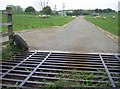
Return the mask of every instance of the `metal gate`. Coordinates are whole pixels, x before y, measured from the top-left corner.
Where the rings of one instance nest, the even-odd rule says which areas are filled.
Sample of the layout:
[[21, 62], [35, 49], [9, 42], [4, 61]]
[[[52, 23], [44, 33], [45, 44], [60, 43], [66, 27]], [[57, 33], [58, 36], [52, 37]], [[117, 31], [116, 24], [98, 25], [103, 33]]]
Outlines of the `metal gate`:
[[0, 80], [3, 82], [0, 84], [3, 88], [6, 87], [14, 87], [18, 89], [21, 88], [29, 88], [27, 89], [34, 88], [39, 88], [45, 86], [54, 84], [54, 86], [60, 86], [60, 84], [63, 84], [68, 87], [88, 87], [92, 88], [97, 87], [101, 87], [120, 88], [120, 55], [114, 54], [115, 55], [109, 54], [111, 55], [103, 54], [76, 54], [70, 53], [44, 52], [29, 52], [29, 53], [22, 55], [23, 54], [18, 54], [15, 56], [10, 59], [12, 60], [3, 61], [1, 67], [2, 67], [1, 70], [0, 74], [1, 76]]

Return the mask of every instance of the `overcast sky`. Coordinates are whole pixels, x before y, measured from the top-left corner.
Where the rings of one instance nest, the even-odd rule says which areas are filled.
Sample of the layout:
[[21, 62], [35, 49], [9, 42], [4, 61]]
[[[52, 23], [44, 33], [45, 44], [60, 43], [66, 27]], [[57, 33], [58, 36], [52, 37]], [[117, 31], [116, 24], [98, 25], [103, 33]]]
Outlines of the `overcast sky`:
[[4, 8], [8, 5], [19, 5], [23, 8], [25, 8], [29, 6], [33, 6], [38, 12], [40, 9], [38, 3], [38, 1], [46, 2], [49, 1], [49, 5], [51, 6], [52, 10], [55, 4], [57, 6], [57, 10], [62, 10], [63, 4], [64, 2], [65, 4], [65, 9], [94, 9], [98, 8], [102, 9], [109, 8], [116, 10], [118, 9], [118, 3], [120, 0], [0, 0], [0, 9], [6, 9]]

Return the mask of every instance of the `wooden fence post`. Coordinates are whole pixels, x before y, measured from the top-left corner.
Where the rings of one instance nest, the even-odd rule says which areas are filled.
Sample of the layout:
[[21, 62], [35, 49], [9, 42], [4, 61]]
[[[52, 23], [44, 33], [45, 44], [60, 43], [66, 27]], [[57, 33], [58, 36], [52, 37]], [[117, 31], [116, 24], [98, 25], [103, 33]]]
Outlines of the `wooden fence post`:
[[[13, 30], [12, 17], [12, 8], [10, 7], [6, 7], [7, 15], [7, 23], [12, 23], [8, 25], [8, 33], [14, 33]], [[13, 34], [9, 36], [9, 40], [13, 40]], [[12, 45], [13, 45], [13, 41], [12, 43], [9, 44]]]

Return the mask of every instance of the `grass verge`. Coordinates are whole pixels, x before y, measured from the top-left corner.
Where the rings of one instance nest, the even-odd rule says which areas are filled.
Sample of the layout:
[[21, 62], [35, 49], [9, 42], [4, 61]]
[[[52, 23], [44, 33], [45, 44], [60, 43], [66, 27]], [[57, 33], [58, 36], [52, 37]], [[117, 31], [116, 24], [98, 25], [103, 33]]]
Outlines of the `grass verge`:
[[[68, 16], [66, 18], [61, 16], [50, 16], [50, 18], [41, 18], [37, 16], [39, 15], [31, 14], [13, 14], [13, 25], [14, 31], [23, 30], [27, 30], [39, 28], [44, 28], [56, 26], [62, 26], [66, 24], [72, 20], [72, 17]], [[6, 23], [6, 17], [4, 14], [2, 19], [4, 23], [5, 21]], [[3, 31], [6, 31], [7, 27], [3, 26], [5, 27], [2, 27]]]
[[113, 15], [117, 16], [116, 17], [115, 19], [112, 19], [113, 14], [105, 14], [101, 16], [105, 16], [106, 17], [105, 21], [102, 17], [94, 19], [94, 17], [92, 16], [86, 16], [85, 19], [96, 25], [105, 30], [113, 34], [114, 35], [118, 36], [118, 18], [117, 13]]

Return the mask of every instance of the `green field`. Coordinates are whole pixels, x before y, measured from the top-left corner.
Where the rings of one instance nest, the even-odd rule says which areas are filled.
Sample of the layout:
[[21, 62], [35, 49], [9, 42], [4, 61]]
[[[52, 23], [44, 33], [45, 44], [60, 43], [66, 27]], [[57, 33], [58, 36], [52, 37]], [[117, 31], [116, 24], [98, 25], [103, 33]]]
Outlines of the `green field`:
[[[118, 35], [118, 14], [116, 13], [107, 13], [105, 14], [101, 14], [102, 18], [101, 16], [101, 18], [94, 19], [94, 17], [92, 16], [86, 16], [85, 19], [100, 27], [105, 30], [113, 34], [114, 35]], [[103, 17], [104, 16], [107, 18], [104, 20], [103, 20], [102, 16]], [[113, 16], [117, 17], [114, 19], [112, 19], [112, 15]]]
[[[29, 30], [37, 28], [43, 28], [57, 26], [61, 26], [67, 23], [72, 20], [72, 17], [69, 17], [69, 16], [65, 18], [61, 16], [52, 16], [49, 18], [41, 18], [37, 16], [39, 15], [27, 14], [13, 14], [13, 25], [14, 31], [21, 30]], [[3, 14], [3, 22], [6, 22], [6, 18]], [[3, 26], [5, 27], [2, 27], [3, 31], [6, 31], [7, 27]]]

